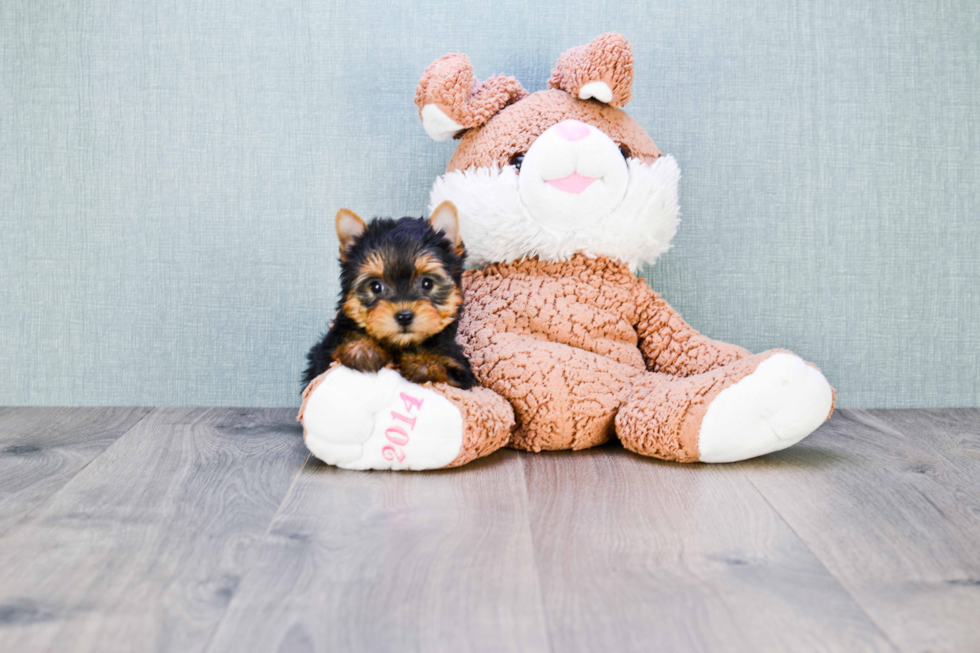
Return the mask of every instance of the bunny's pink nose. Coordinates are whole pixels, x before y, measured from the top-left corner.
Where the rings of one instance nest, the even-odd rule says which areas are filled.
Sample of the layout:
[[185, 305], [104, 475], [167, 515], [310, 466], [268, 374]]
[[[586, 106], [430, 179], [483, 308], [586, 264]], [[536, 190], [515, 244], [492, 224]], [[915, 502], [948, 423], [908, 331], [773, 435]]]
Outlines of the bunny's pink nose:
[[589, 134], [589, 129], [587, 125], [580, 121], [572, 119], [568, 119], [561, 122], [556, 125], [558, 132], [565, 140], [572, 141], [580, 140], [586, 138]]

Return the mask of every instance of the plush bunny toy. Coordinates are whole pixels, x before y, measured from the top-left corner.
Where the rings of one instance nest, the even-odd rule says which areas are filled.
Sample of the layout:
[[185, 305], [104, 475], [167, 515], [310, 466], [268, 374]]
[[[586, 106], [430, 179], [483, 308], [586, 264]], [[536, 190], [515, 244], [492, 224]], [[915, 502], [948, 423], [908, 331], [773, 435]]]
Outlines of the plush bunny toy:
[[413, 385], [391, 370], [368, 375], [335, 366], [308, 386], [300, 415], [309, 449], [325, 462], [353, 469], [425, 469], [461, 465], [505, 445], [529, 451], [589, 448], [617, 436], [625, 447], [639, 454], [680, 462], [732, 462], [790, 447], [816, 429], [833, 412], [834, 392], [818, 369], [790, 352], [775, 350], [753, 355], [741, 347], [712, 340], [694, 330], [634, 272], [667, 250], [677, 228], [679, 168], [621, 108], [630, 100], [634, 65], [629, 43], [619, 34], [606, 34], [561, 56], [546, 89], [529, 95], [515, 79], [501, 75], [478, 83], [464, 54], [447, 55], [427, 67], [414, 98], [426, 132], [435, 139], [459, 138], [459, 146], [430, 194], [432, 208], [449, 199], [458, 207], [462, 236], [476, 269], [464, 275], [465, 308], [458, 335], [482, 387], [466, 392], [451, 387]]

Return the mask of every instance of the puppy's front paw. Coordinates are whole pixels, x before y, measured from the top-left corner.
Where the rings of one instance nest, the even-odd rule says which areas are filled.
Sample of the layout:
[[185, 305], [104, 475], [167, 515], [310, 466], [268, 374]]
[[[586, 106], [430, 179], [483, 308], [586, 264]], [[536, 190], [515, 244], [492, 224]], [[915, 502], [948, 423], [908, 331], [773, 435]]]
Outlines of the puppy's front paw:
[[468, 364], [462, 365], [458, 363], [454, 365], [447, 366], [447, 383], [464, 390], [472, 389], [477, 383], [476, 379], [471, 369]]
[[446, 364], [438, 354], [426, 351], [402, 353], [398, 361], [398, 367], [404, 377], [408, 380], [415, 383], [443, 383], [448, 381]]
[[462, 446], [463, 418], [458, 408], [445, 397], [429, 389], [408, 382], [392, 369], [382, 369], [376, 374], [366, 374], [342, 367], [329, 371], [311, 391], [304, 406], [302, 419], [307, 447], [318, 458], [329, 464], [349, 469], [412, 470], [443, 468], [456, 458]]
[[344, 366], [360, 372], [375, 373], [385, 367], [391, 359], [387, 351], [372, 340], [367, 338], [360, 337], [350, 339], [341, 344], [335, 352], [334, 358]]

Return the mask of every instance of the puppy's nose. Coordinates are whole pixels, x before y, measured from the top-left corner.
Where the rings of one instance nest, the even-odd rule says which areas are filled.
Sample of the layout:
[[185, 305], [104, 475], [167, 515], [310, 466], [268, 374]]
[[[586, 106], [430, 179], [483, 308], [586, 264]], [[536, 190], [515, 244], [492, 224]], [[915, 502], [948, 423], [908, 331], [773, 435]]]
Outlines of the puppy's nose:
[[403, 310], [396, 313], [394, 317], [397, 324], [403, 327], [407, 326], [413, 321], [414, 317], [414, 313], [409, 310]]

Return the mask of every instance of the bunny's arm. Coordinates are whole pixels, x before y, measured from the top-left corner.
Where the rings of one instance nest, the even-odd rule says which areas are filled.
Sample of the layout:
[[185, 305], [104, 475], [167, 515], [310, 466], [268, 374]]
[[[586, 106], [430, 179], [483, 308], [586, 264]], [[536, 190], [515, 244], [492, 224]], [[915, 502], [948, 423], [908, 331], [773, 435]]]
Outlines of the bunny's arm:
[[741, 347], [707, 338], [686, 323], [677, 312], [642, 280], [638, 279], [635, 299], [638, 319], [636, 326], [641, 351], [648, 370], [678, 376], [685, 377], [713, 370], [750, 355], [749, 351]]

